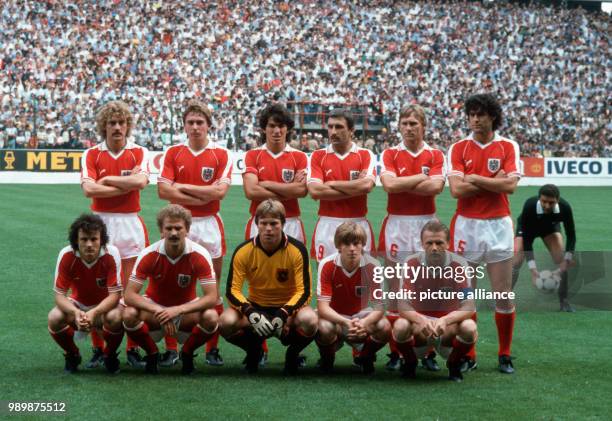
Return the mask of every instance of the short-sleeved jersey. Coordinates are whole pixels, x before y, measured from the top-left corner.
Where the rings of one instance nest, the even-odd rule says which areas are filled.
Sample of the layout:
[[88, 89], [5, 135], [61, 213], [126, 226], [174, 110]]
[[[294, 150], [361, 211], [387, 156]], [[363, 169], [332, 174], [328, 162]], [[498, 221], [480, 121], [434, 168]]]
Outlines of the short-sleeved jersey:
[[369, 255], [365, 254], [361, 258], [359, 266], [351, 274], [342, 266], [340, 253], [335, 253], [320, 261], [318, 270], [317, 301], [329, 301], [331, 308], [340, 314], [350, 316], [358, 313], [372, 306], [382, 309], [382, 302], [376, 299], [374, 291], [380, 288], [380, 284], [374, 283], [374, 268], [380, 265], [378, 261]]
[[[462, 302], [466, 300], [468, 295], [472, 290], [472, 279], [465, 272], [469, 266], [468, 262], [457, 254], [446, 251], [446, 261], [444, 267], [434, 267], [426, 265], [425, 252], [421, 252], [409, 257], [406, 264], [408, 277], [403, 280], [403, 290], [414, 291], [416, 295], [415, 299], [409, 301], [413, 309], [423, 315], [434, 317], [442, 317], [453, 311], [458, 310]], [[421, 297], [421, 293], [441, 292], [454, 294], [450, 298], [446, 299]], [[458, 291], [463, 293], [464, 300], [458, 300]]]
[[165, 243], [163, 239], [148, 247], [138, 256], [130, 281], [142, 284], [148, 281], [145, 295], [160, 305], [168, 307], [175, 306], [190, 302], [197, 298], [196, 289], [196, 284], [200, 282], [201, 285], [216, 284], [215, 274], [209, 253], [205, 248], [186, 238], [186, 244], [182, 255], [175, 259], [170, 259], [165, 250]]
[[107, 297], [110, 293], [121, 292], [122, 288], [120, 276], [121, 272], [121, 259], [118, 249], [110, 244], [101, 249], [99, 257], [93, 262], [89, 264], [81, 259], [78, 251], [74, 251], [71, 246], [67, 246], [60, 251], [56, 266], [54, 285], [54, 292], [67, 296], [69, 289], [71, 292], [70, 298], [85, 306], [95, 306]]
[[[375, 181], [376, 177], [374, 154], [369, 150], [359, 147], [353, 143], [349, 151], [342, 156], [334, 152], [332, 146], [314, 151], [311, 155], [308, 170], [307, 183], [324, 183], [328, 181], [346, 181], [358, 179], [361, 172], [365, 171], [367, 177]], [[365, 218], [367, 213], [367, 194], [338, 200], [320, 200], [318, 215], [323, 216], [342, 218]]]
[[[193, 151], [187, 143], [171, 146], [164, 154], [161, 166], [161, 172], [158, 182], [170, 184], [179, 183], [200, 186], [209, 186], [217, 182], [231, 184], [232, 162], [228, 150], [218, 145], [214, 142], [209, 142], [205, 148], [197, 152]], [[214, 215], [218, 213], [220, 208], [220, 200], [215, 200], [201, 206], [183, 205], [191, 211], [193, 217], [201, 217]]]
[[[129, 176], [134, 168], [139, 167], [138, 173], [144, 174], [149, 178], [148, 155], [148, 150], [131, 142], [127, 142], [126, 146], [116, 155], [109, 150], [105, 141], [83, 152], [81, 166], [81, 183], [94, 182], [106, 176]], [[91, 207], [92, 211], [115, 213], [134, 213], [140, 211], [140, 190], [133, 190], [123, 195], [106, 198], [93, 198]]]
[[[246, 153], [245, 160], [245, 173], [255, 174], [259, 181], [271, 181], [281, 183], [291, 183], [299, 172], [306, 172], [308, 159], [305, 153], [295, 149], [287, 145], [284, 150], [277, 154], [274, 154], [264, 145], [258, 148], [250, 150]], [[299, 203], [297, 198], [281, 201], [285, 208], [287, 217], [295, 217], [300, 215]], [[261, 202], [252, 199], [249, 211], [251, 215], [255, 215], [256, 208]]]
[[560, 197], [558, 203], [554, 208], [552, 212], [548, 214], [544, 212], [538, 196], [534, 196], [526, 200], [524, 204], [523, 209], [517, 220], [518, 229], [523, 240], [523, 247], [525, 252], [529, 252], [533, 251], [533, 243], [536, 237], [543, 237], [560, 229], [560, 224], [563, 223], [567, 239], [566, 248], [567, 253], [575, 251], [576, 237], [576, 233], [572, 209], [570, 203]]
[[[426, 144], [415, 154], [408, 149], [403, 142], [396, 146], [383, 151], [380, 176], [405, 177], [423, 173], [433, 179], [445, 179], [445, 161], [442, 152]], [[429, 215], [435, 213], [435, 196], [424, 196], [403, 192], [401, 193], [388, 193], [387, 213], [394, 215]]]
[[[450, 146], [448, 154], [448, 176], [463, 176], [471, 174], [475, 174], [485, 177], [494, 178], [501, 169], [510, 177], [520, 177], [520, 156], [518, 144], [511, 140], [501, 137], [496, 132], [493, 140], [486, 144], [482, 144], [473, 139], [473, 135]], [[459, 198], [457, 202], [457, 214], [468, 218], [483, 219], [499, 218], [511, 215], [507, 193], [484, 192], [467, 198]]]
[[[283, 307], [291, 314], [296, 310], [309, 303], [311, 296], [311, 277], [307, 250], [301, 242], [292, 237], [283, 234], [282, 240], [278, 248], [270, 253], [265, 251], [262, 247], [258, 235], [244, 242], [237, 247], [232, 257], [226, 288], [226, 295], [230, 303], [234, 308], [239, 309], [245, 304], [249, 303], [264, 307]], [[244, 296], [242, 290], [244, 281], [248, 282], [248, 298]]]

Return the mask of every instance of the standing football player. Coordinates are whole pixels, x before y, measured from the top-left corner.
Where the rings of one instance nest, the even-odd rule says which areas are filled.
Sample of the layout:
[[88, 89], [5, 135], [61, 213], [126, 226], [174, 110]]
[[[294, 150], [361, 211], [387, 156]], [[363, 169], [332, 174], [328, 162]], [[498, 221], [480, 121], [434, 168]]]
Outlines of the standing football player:
[[119, 362], [116, 351], [123, 338], [123, 330], [121, 324], [121, 312], [118, 305], [122, 288], [120, 279], [121, 267], [121, 259], [117, 248], [107, 244], [109, 240], [105, 224], [99, 216], [84, 214], [75, 220], [70, 227], [69, 236], [70, 245], [60, 251], [56, 268], [54, 286], [56, 306], [48, 314], [48, 325], [50, 334], [65, 352], [65, 372], [76, 372], [81, 360], [80, 352], [74, 341], [75, 330], [82, 332], [90, 332], [95, 329], [102, 329], [105, 346], [102, 353], [105, 368], [110, 373], [119, 373]]
[[[306, 182], [306, 174], [308, 158], [304, 152], [295, 149], [288, 145], [294, 123], [293, 117], [281, 103], [275, 103], [267, 106], [259, 114], [259, 125], [266, 142], [261, 147], [249, 150], [245, 156], [245, 171], [243, 175], [243, 186], [245, 195], [251, 202], [249, 210], [251, 216], [247, 222], [245, 230], [245, 240], [255, 237], [258, 233], [257, 225], [254, 221], [254, 217], [257, 207], [263, 200], [270, 199], [280, 200], [286, 211], [286, 219], [283, 229], [286, 234], [304, 243], [306, 240], [304, 227], [300, 217], [300, 210], [298, 199], [307, 195]], [[267, 360], [268, 354], [267, 342], [263, 342], [264, 353], [261, 362], [262, 367]]]
[[[456, 211], [451, 224], [451, 249], [462, 255], [473, 265], [486, 264], [493, 292], [510, 292], [512, 286], [513, 231], [508, 198], [515, 190], [521, 175], [519, 164], [520, 155], [517, 143], [498, 134], [497, 130], [502, 125], [502, 108], [492, 94], [478, 94], [469, 97], [465, 103], [465, 111], [471, 132], [469, 136], [451, 145], [448, 154], [448, 177], [452, 197], [458, 198]], [[500, 372], [510, 374], [514, 372], [511, 356], [511, 346], [515, 320], [515, 307], [512, 299], [496, 299], [495, 318], [498, 335], [498, 359]], [[470, 352], [469, 368], [476, 368], [475, 349]]]
[[[475, 310], [475, 302], [469, 295], [472, 291], [471, 284], [473, 277], [469, 272], [469, 264], [464, 258], [448, 251], [449, 243], [449, 229], [437, 221], [430, 221], [424, 226], [420, 236], [424, 250], [409, 258], [407, 262], [407, 273], [414, 274], [404, 279], [403, 290], [413, 294], [413, 298], [398, 301], [401, 318], [395, 322], [392, 333], [402, 354], [404, 361], [401, 369], [403, 376], [410, 378], [416, 377], [417, 358], [422, 358], [432, 345], [446, 359], [450, 380], [459, 382], [463, 380], [461, 366], [467, 353], [475, 343], [477, 338], [477, 325], [471, 318]], [[441, 293], [445, 294], [444, 298], [432, 298]]]
[[[284, 372], [289, 375], [297, 374], [300, 363], [299, 354], [314, 338], [317, 331], [317, 314], [308, 306], [311, 296], [311, 276], [307, 251], [303, 243], [282, 232], [285, 221], [285, 210], [281, 202], [271, 199], [266, 199], [258, 205], [255, 214], [255, 222], [258, 227], [258, 234], [238, 246], [233, 254], [226, 289], [226, 296], [232, 307], [225, 310], [220, 319], [220, 330], [225, 339], [246, 351], [246, 369], [248, 373], [257, 373], [263, 352], [262, 344], [265, 338], [276, 336], [286, 348]], [[248, 284], [248, 296], [243, 295], [243, 286], [246, 280]]]
[[[85, 196], [92, 199], [91, 210], [101, 217], [107, 227], [110, 244], [118, 247], [122, 261], [122, 272], [120, 276], [124, 283], [129, 277], [137, 256], [148, 244], [148, 236], [144, 221], [139, 217], [140, 205], [140, 190], [144, 189], [149, 181], [148, 152], [145, 148], [128, 141], [134, 123], [132, 113], [123, 101], [111, 101], [102, 106], [96, 117], [96, 127], [102, 142], [84, 152], [81, 164], [81, 186]], [[128, 339], [127, 348], [127, 363], [134, 367], [143, 367], [144, 363], [137, 350], [137, 346]], [[87, 367], [97, 366], [102, 356], [101, 352], [103, 343], [94, 330], [92, 337], [95, 353]]]
[[367, 211], [367, 194], [374, 188], [376, 176], [374, 155], [371, 151], [357, 146], [352, 140], [354, 129], [354, 119], [350, 112], [343, 110], [333, 110], [329, 115], [327, 123], [330, 145], [323, 149], [316, 150], [310, 158], [307, 181], [308, 192], [313, 199], [320, 201], [318, 213], [319, 217], [315, 227], [311, 245], [311, 256], [319, 262], [337, 251], [334, 242], [334, 235], [338, 226], [348, 220], [355, 221], [364, 228], [367, 238], [364, 251], [371, 253], [375, 252], [373, 233], [370, 222], [366, 219]]
[[[183, 374], [191, 374], [194, 370], [194, 351], [212, 337], [217, 330], [219, 318], [215, 308], [218, 296], [215, 275], [209, 253], [205, 248], [187, 238], [191, 225], [191, 213], [180, 205], [172, 204], [163, 208], [156, 216], [162, 239], [148, 247], [139, 255], [125, 292], [126, 307], [123, 312], [123, 323], [127, 334], [147, 352], [145, 369], [147, 373], [154, 374], [158, 373], [159, 352], [156, 343], [163, 336], [176, 337], [183, 345], [180, 356]], [[203, 295], [199, 297], [196, 294], [196, 284], [200, 284]], [[140, 289], [148, 282], [144, 296], [140, 296]]]
[[343, 222], [336, 231], [334, 241], [337, 251], [320, 262], [318, 270], [317, 299], [317, 306], [319, 321], [316, 341], [320, 352], [319, 368], [326, 373], [332, 371], [336, 352], [345, 341], [358, 350], [357, 363], [365, 374], [373, 373], [376, 352], [386, 344], [390, 337], [391, 325], [384, 315], [384, 305], [382, 301], [375, 298], [375, 291], [381, 287], [374, 282], [374, 270], [380, 263], [368, 254], [364, 254], [363, 250], [366, 240], [366, 233], [363, 227], [354, 222]]
[[258, 234], [257, 224], [253, 222], [256, 208], [263, 200], [270, 199], [280, 200], [286, 211], [286, 222], [284, 226], [284, 233], [304, 243], [305, 237], [303, 224], [300, 218], [300, 210], [298, 199], [307, 195], [306, 182], [307, 157], [305, 153], [295, 149], [287, 145], [295, 122], [287, 109], [282, 104], [276, 103], [267, 106], [259, 113], [259, 125], [265, 139], [265, 144], [258, 148], [250, 150], [245, 155], [245, 171], [243, 175], [243, 186], [247, 199], [251, 200], [249, 211], [251, 216], [247, 223], [245, 231], [245, 240], [252, 238]]
[[[571, 312], [575, 311], [568, 300], [568, 267], [572, 261], [575, 249], [576, 237], [575, 227], [571, 205], [565, 199], [561, 198], [559, 188], [551, 183], [540, 188], [537, 196], [533, 196], [525, 201], [522, 212], [517, 219], [517, 227], [515, 241], [515, 259], [513, 267], [513, 281], [512, 286], [514, 287], [518, 279], [519, 272], [523, 262], [523, 251], [527, 258], [527, 263], [531, 273], [532, 280], [534, 284], [539, 275], [533, 252], [533, 242], [537, 237], [541, 238], [554, 261], [559, 267], [561, 274], [561, 280], [558, 291], [560, 306], [560, 311]], [[567, 244], [564, 250], [560, 226], [563, 223], [567, 239]]]
[[[225, 196], [231, 183], [232, 162], [228, 150], [209, 140], [208, 132], [212, 125], [212, 114], [206, 105], [198, 101], [190, 101], [183, 114], [184, 129], [188, 139], [186, 143], [173, 146], [166, 151], [163, 158], [161, 174], [158, 180], [158, 189], [159, 197], [181, 205], [188, 209], [192, 215], [192, 223], [189, 233], [189, 238], [207, 249], [213, 260], [213, 266], [217, 279], [217, 290], [220, 291], [220, 280], [224, 256], [226, 251], [224, 225], [219, 214], [220, 202]], [[224, 364], [218, 348], [218, 332], [206, 343], [206, 362], [210, 365], [219, 366]], [[220, 296], [215, 307], [219, 315], [223, 312], [223, 303]], [[167, 351], [161, 360], [176, 359], [177, 355], [172, 355], [172, 351]]]
[[[385, 262], [387, 266], [405, 262], [407, 256], [422, 250], [420, 235], [422, 227], [429, 221], [436, 218], [435, 197], [443, 190], [445, 181], [445, 169], [444, 156], [442, 152], [429, 146], [424, 140], [427, 121], [425, 111], [421, 106], [415, 104], [404, 107], [399, 113], [399, 128], [403, 142], [396, 146], [383, 151], [380, 179], [384, 189], [388, 194], [387, 215], [382, 224], [379, 239], [379, 252], [385, 256]], [[390, 346], [391, 352], [387, 365], [388, 369], [399, 369], [399, 354], [392, 340]], [[435, 358], [435, 353], [429, 353], [422, 364], [431, 371], [439, 370]], [[398, 317], [396, 309], [392, 308], [393, 301], [388, 309], [388, 318], [392, 324]], [[387, 279], [392, 283], [391, 290], [397, 290], [399, 280]]]

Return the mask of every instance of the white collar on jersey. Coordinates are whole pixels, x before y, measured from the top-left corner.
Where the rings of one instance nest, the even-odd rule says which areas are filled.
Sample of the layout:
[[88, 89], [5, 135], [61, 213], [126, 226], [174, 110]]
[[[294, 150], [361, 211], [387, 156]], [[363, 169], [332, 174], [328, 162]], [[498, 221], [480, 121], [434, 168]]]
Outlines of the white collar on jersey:
[[334, 264], [341, 269], [347, 277], [349, 277], [353, 276], [356, 272], [356, 271], [361, 269], [366, 266], [367, 262], [368, 263], [364, 255], [361, 256], [359, 264], [357, 268], [351, 272], [349, 272], [342, 266], [341, 257], [339, 252], [337, 252], [335, 257], [334, 260]]
[[120, 152], [116, 154], [111, 151], [107, 144], [106, 140], [98, 144], [98, 146], [99, 150], [103, 151], [107, 151], [110, 155], [114, 157], [115, 159], [121, 156], [125, 150], [133, 149], [137, 147], [137, 145], [131, 141], [129, 140], [126, 141], [126, 145], [124, 147]]
[[342, 158], [346, 156], [351, 153], [355, 153], [358, 151], [358, 147], [355, 143], [351, 141], [351, 146], [347, 152], [343, 155], [341, 155], [338, 153], [333, 149], [333, 145], [331, 143], [327, 146], [326, 151], [326, 153], [332, 153], [337, 155], [337, 156]]
[[[536, 213], [539, 215], [544, 214], [544, 211], [541, 203], [540, 200], [538, 200], [536, 206]], [[554, 206], [553, 213], [557, 214], [560, 213], [560, 208], [558, 203]]]
[[193, 251], [192, 242], [189, 238], [184, 239], [186, 242], [185, 247], [182, 254], [175, 259], [170, 258], [167, 254], [165, 248], [165, 239], [159, 240], [160, 244], [158, 248], [158, 252], [166, 257], [172, 264], [176, 264], [182, 257], [183, 256], [192, 252]]
[[97, 263], [100, 258], [104, 256], [107, 252], [106, 247], [101, 247], [100, 252], [98, 256], [92, 263], [88, 263], [84, 260], [82, 259], [78, 250], [74, 251], [75, 256], [78, 257], [87, 268], [90, 269]]
[[197, 156], [198, 155], [204, 152], [205, 150], [210, 149], [217, 149], [218, 145], [213, 141], [209, 139], [209, 140], [206, 146], [202, 149], [198, 151], [196, 151], [190, 147], [189, 140], [187, 139], [183, 144], [187, 147], [192, 154]]
[[431, 150], [432, 148], [425, 142], [423, 142], [423, 146], [415, 153], [408, 149], [406, 146], [404, 141], [403, 141], [398, 145], [398, 149], [401, 150], [408, 152], [411, 156], [415, 157], [425, 150]]
[[266, 143], [263, 144], [263, 145], [258, 148], [265, 151], [273, 157], [273, 158], [277, 158], [286, 152], [295, 151], [294, 147], [293, 149], [289, 144], [286, 144], [284, 148], [278, 153], [276, 154], [269, 150]]
[[475, 140], [473, 132], [469, 132], [471, 133], [466, 137], [466, 139], [471, 141], [478, 145], [482, 148], [487, 146], [493, 143], [494, 142], [500, 141], [506, 139], [502, 137], [500, 137], [496, 130], [494, 133], [493, 139], [489, 143], [485, 144], [483, 144]]

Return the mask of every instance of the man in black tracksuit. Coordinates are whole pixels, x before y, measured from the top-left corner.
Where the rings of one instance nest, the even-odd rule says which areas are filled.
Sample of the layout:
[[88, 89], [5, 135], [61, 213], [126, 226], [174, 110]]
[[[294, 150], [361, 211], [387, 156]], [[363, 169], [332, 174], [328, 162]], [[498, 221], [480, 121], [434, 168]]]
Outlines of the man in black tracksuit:
[[[573, 308], [568, 301], [568, 281], [567, 268], [572, 260], [576, 242], [576, 236], [572, 210], [570, 204], [560, 196], [559, 189], [554, 185], [548, 184], [541, 187], [538, 195], [527, 199], [517, 220], [517, 225], [515, 241], [515, 260], [513, 266], [513, 287], [517, 283], [519, 271], [523, 261], [523, 254], [525, 254], [534, 284], [538, 276], [538, 272], [533, 253], [533, 243], [536, 237], [540, 237], [549, 251], [555, 263], [559, 265], [561, 273], [561, 280], [558, 292], [561, 311], [574, 312]], [[567, 243], [564, 250], [560, 226], [563, 222]]]

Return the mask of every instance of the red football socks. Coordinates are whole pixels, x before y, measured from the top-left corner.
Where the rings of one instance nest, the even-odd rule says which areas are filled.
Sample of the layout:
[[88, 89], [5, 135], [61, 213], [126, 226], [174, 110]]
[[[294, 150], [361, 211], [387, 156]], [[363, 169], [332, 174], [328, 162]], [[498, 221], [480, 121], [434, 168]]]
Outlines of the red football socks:
[[511, 313], [502, 313], [495, 311], [495, 320], [497, 328], [498, 334], [498, 344], [499, 342], [498, 356], [505, 355], [511, 356], [511, 346], [513, 335], [514, 325], [516, 312], [514, 311]]
[[57, 332], [53, 332], [49, 327], [49, 331], [52, 337], [59, 346], [66, 351], [66, 353], [74, 355], [80, 355], [79, 350], [74, 341], [74, 329], [70, 326], [66, 326], [66, 327]]

